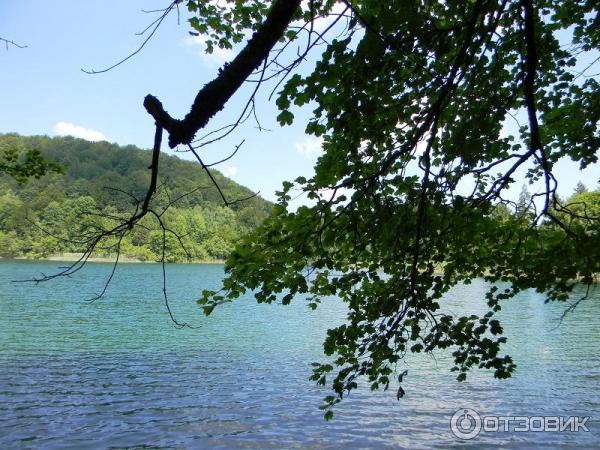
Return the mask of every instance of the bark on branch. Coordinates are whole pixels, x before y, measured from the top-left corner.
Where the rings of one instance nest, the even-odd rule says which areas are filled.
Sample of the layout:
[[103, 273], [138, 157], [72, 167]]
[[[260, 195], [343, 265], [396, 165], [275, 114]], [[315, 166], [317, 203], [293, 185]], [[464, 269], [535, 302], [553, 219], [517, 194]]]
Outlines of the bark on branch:
[[169, 132], [169, 146], [173, 148], [180, 144], [189, 144], [193, 139], [196, 132], [205, 126], [212, 117], [223, 108], [225, 104], [251, 74], [268, 56], [273, 47], [282, 36], [293, 17], [302, 0], [276, 0], [263, 24], [253, 35], [243, 50], [230, 63], [225, 65], [217, 77], [203, 87], [198, 93], [195, 99], [190, 112], [181, 120], [175, 119], [167, 113], [158, 99], [151, 95], [145, 97], [144, 106], [149, 114], [155, 119], [156, 123]]

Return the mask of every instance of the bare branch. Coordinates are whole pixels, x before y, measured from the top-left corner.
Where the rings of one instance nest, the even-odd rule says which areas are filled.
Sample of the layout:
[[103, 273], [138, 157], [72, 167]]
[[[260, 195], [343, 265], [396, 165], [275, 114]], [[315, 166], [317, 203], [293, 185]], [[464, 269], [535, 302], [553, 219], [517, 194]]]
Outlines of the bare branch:
[[237, 199], [232, 201], [228, 201], [219, 185], [208, 168], [203, 161], [195, 149], [189, 143], [188, 145], [189, 148], [208, 175], [210, 179], [216, 188], [226, 206], [230, 206], [239, 202], [251, 199], [259, 194], [259, 192], [254, 193], [247, 197], [241, 199]]
[[98, 70], [94, 70], [80, 69], [87, 74], [98, 74], [107, 72], [124, 63], [139, 53], [146, 45], [154, 35], [169, 13], [174, 9], [178, 7], [178, 3], [182, 0], [174, 0], [168, 7], [163, 10], [157, 10], [157, 12], [162, 12], [162, 14], [145, 29], [137, 34], [141, 35], [145, 34], [149, 30], [151, 30], [146, 38], [137, 49], [116, 63], [104, 69]]
[[8, 51], [10, 46], [13, 46], [20, 49], [23, 49], [29, 47], [26, 45], [22, 45], [17, 43], [12, 40], [7, 39], [0, 37], [0, 42], [4, 42], [5, 46], [7, 52]]
[[227, 157], [214, 163], [208, 164], [204, 167], [208, 168], [212, 167], [227, 161], [233, 157], [238, 151], [245, 141], [245, 138], [240, 144], [236, 145], [234, 151]]

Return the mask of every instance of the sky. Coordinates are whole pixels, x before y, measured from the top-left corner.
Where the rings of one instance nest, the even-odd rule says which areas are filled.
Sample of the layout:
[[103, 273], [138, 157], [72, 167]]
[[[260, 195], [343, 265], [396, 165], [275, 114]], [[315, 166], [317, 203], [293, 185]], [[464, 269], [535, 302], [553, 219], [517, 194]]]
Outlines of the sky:
[[[218, 51], [211, 55], [204, 54], [202, 40], [189, 35], [186, 11], [183, 7], [178, 21], [177, 13], [169, 16], [143, 50], [125, 63], [105, 73], [92, 75], [84, 73], [81, 69], [99, 70], [110, 66], [135, 50], [145, 38], [135, 34], [150, 24], [157, 16], [141, 11], [164, 8], [169, 0], [51, 0], [0, 0], [0, 36], [28, 46], [23, 49], [0, 47], [0, 133], [16, 132], [25, 135], [71, 135], [90, 140], [105, 140], [123, 145], [131, 144], [144, 148], [151, 148], [155, 125], [141, 104], [147, 94], [156, 95], [173, 117], [182, 117], [187, 113], [198, 90], [217, 75], [218, 68], [236, 54], [232, 51]], [[310, 175], [321, 149], [319, 141], [304, 134], [304, 127], [310, 115], [310, 108], [294, 112], [296, 119], [293, 125], [281, 128], [276, 121], [275, 95], [269, 102], [267, 89], [257, 103], [257, 113], [261, 126], [272, 131], [259, 131], [255, 122], [249, 121], [225, 139], [202, 149], [201, 155], [207, 164], [228, 156], [240, 142], [245, 141], [236, 156], [217, 168], [237, 182], [261, 193], [264, 198], [273, 200], [283, 181]], [[598, 166], [579, 173], [576, 163], [558, 163], [556, 170], [561, 195], [568, 196], [580, 180], [592, 188], [596, 187], [600, 174]], [[251, 86], [245, 86], [231, 99], [206, 130], [211, 131], [235, 121], [247, 101]], [[177, 152], [183, 159], [193, 159], [189, 153]], [[512, 195], [517, 196], [521, 186], [517, 182]], [[308, 71], [313, 62], [309, 61], [303, 71]], [[173, 153], [164, 143], [163, 151]]]
[[[144, 39], [137, 34], [157, 17], [141, 11], [166, 7], [168, 0], [90, 0], [16, 1], [0, 0], [0, 36], [28, 47], [23, 49], [0, 47], [0, 133], [16, 132], [25, 135], [71, 135], [91, 140], [105, 140], [123, 145], [131, 144], [147, 149], [153, 145], [154, 123], [141, 104], [145, 96], [151, 94], [159, 98], [172, 117], [182, 117], [187, 113], [198, 90], [215, 76], [220, 66], [236, 54], [231, 51], [219, 51], [207, 56], [201, 41], [190, 36], [184, 7], [178, 24], [177, 13], [169, 16], [143, 50], [124, 64], [106, 73], [90, 75], [80, 69], [102, 69], [118, 61], [136, 49]], [[275, 95], [270, 102], [266, 90], [256, 107], [261, 126], [271, 131], [257, 131], [255, 122], [248, 121], [228, 138], [202, 149], [204, 163], [217, 161], [230, 154], [241, 141], [245, 142], [234, 158], [216, 168], [237, 182], [261, 193], [263, 197], [273, 201], [283, 181], [310, 174], [320, 151], [319, 141], [304, 135], [304, 129], [310, 111], [297, 114], [298, 120], [293, 125], [282, 128], [276, 122]], [[231, 99], [206, 130], [210, 131], [235, 121], [247, 101], [250, 86], [245, 86]], [[194, 159], [189, 153], [177, 152], [183, 159]], [[163, 147], [164, 152], [173, 153], [165, 143]]]

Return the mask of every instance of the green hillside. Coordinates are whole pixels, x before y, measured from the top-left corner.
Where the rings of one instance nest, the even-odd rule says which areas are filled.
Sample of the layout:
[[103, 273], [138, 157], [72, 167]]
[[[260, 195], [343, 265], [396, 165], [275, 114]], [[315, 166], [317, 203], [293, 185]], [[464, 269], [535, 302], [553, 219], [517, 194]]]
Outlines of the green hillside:
[[[81, 251], [76, 238], [94, 226], [106, 226], [109, 217], [124, 217], [133, 211], [135, 202], [126, 192], [139, 199], [144, 197], [149, 181], [150, 152], [133, 146], [123, 147], [105, 142], [94, 143], [76, 138], [39, 136], [25, 137], [13, 134], [0, 135], [0, 150], [15, 148], [22, 152], [36, 148], [48, 159], [58, 162], [63, 168], [63, 173], [53, 173], [21, 184], [6, 175], [0, 175], [0, 257], [40, 257]], [[221, 259], [227, 256], [233, 244], [241, 235], [257, 226], [270, 212], [271, 204], [258, 196], [226, 207], [207, 175], [198, 164], [161, 154], [159, 184], [159, 193], [153, 201], [154, 209], [161, 210], [173, 199], [181, 197], [164, 215], [165, 224], [179, 236], [167, 235], [167, 260], [172, 261]], [[159, 260], [162, 254], [162, 231], [157, 221], [147, 216], [138, 227], [122, 242], [121, 251], [124, 256], [144, 260]], [[211, 172], [229, 201], [253, 195], [251, 191], [227, 178], [216, 170]], [[97, 256], [109, 256], [115, 249], [100, 249]]]

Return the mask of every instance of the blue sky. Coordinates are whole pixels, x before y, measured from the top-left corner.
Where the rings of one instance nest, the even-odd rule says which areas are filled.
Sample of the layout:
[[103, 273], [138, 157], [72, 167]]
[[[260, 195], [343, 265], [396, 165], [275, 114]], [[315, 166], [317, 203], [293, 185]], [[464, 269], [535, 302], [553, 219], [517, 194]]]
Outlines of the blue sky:
[[[184, 7], [179, 25], [176, 14], [169, 16], [144, 50], [126, 63], [104, 74], [90, 75], [83, 73], [81, 69], [101, 69], [111, 65], [137, 48], [143, 38], [134, 34], [144, 29], [155, 17], [140, 10], [164, 8], [169, 0], [88, 0], [84, 1], [62, 0], [45, 1], [21, 0], [0, 2], [0, 36], [27, 45], [27, 49], [0, 48], [0, 132], [17, 132], [24, 135], [45, 134], [52, 136], [66, 134], [149, 148], [153, 138], [153, 122], [142, 106], [143, 98], [149, 93], [157, 96], [173, 117], [182, 117], [188, 110], [197, 91], [217, 74], [218, 67], [234, 54], [220, 51], [210, 56], [204, 55], [202, 43], [190, 37]], [[222, 172], [271, 200], [283, 181], [310, 174], [319, 152], [318, 142], [302, 133], [311, 109], [298, 113], [293, 127], [280, 128], [276, 122], [276, 106], [263, 95], [257, 105], [261, 125], [273, 131], [260, 133], [250, 120], [229, 137], [202, 150], [205, 162], [209, 163], [225, 157], [245, 138], [245, 143], [236, 156], [219, 167]], [[593, 189], [600, 178], [600, 168], [595, 167], [580, 174], [576, 164], [565, 162], [557, 164], [556, 173], [560, 181], [559, 193], [569, 195], [579, 179]], [[235, 121], [247, 99], [250, 85], [239, 92], [215, 118], [207, 132]], [[188, 153], [179, 153], [182, 158], [191, 159]], [[520, 184], [512, 190], [518, 195]]]

